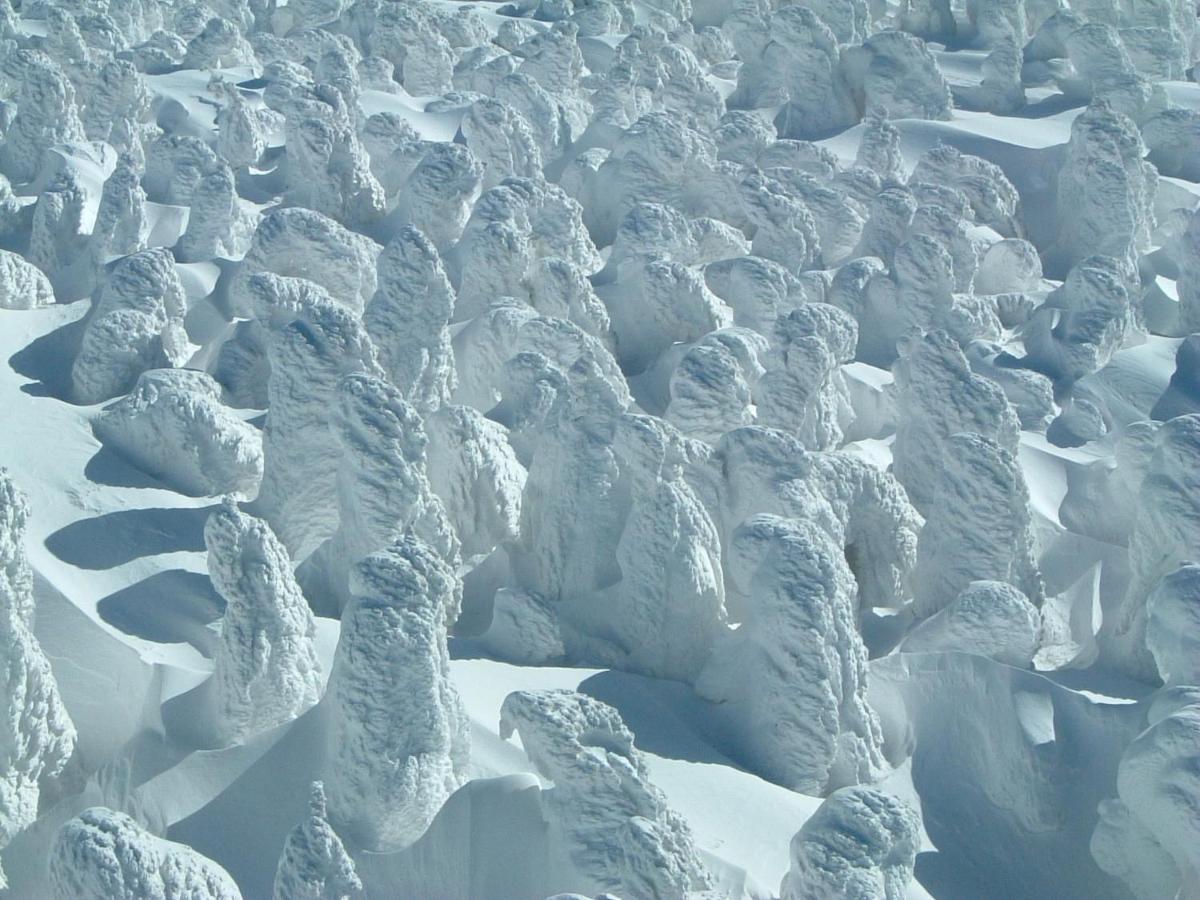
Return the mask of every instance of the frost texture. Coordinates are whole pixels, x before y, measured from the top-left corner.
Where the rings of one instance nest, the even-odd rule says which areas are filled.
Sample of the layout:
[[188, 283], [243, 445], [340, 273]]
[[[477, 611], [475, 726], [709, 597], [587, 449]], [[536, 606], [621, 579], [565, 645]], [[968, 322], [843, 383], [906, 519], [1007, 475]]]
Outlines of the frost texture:
[[357, 875], [353, 861], [327, 819], [326, 800], [323, 783], [313, 782], [309, 815], [296, 825], [287, 836], [276, 873], [273, 894], [274, 900], [347, 900], [362, 890], [362, 884]]
[[185, 845], [153, 836], [126, 814], [101, 807], [92, 807], [61, 826], [55, 839], [50, 860], [50, 884], [56, 900], [140, 900], [151, 897], [167, 900], [241, 900], [242, 895], [228, 873], [218, 865]]
[[314, 647], [315, 628], [311, 612], [292, 574], [289, 556], [266, 522], [240, 512], [230, 500], [210, 516], [205, 528], [209, 576], [226, 603], [219, 644], [214, 656], [213, 695], [216, 734], [223, 743], [239, 741], [293, 719], [318, 702], [321, 689], [321, 669]]
[[251, 308], [245, 294], [247, 281], [256, 273], [269, 272], [282, 276], [308, 279], [326, 289], [332, 297], [356, 312], [361, 312], [376, 290], [376, 259], [379, 253], [379, 246], [370, 239], [349, 231], [333, 220], [313, 210], [294, 208], [273, 211], [260, 220], [245, 257], [241, 263], [230, 287], [231, 304], [235, 313], [244, 316], [252, 315]]
[[369, 849], [394, 849], [409, 845], [422, 835], [447, 797], [465, 780], [469, 749], [468, 721], [450, 677], [446, 642], [447, 613], [458, 590], [457, 576], [435, 551], [409, 535], [356, 566], [350, 583], [354, 599], [343, 615], [342, 628], [328, 690], [332, 719], [325, 783], [328, 794], [330, 819], [352, 845]]
[[159, 369], [142, 373], [132, 391], [93, 419], [93, 429], [99, 439], [146, 472], [189, 495], [208, 496], [229, 493], [252, 497], [257, 491], [264, 467], [260, 433], [222, 404], [220, 386], [207, 374], [193, 370]]
[[448, 401], [456, 386], [453, 355], [447, 326], [454, 314], [455, 294], [445, 273], [441, 258], [433, 244], [416, 228], [406, 227], [399, 232], [381, 253], [378, 261], [377, 290], [364, 310], [363, 323], [379, 350], [380, 364], [389, 378], [420, 411], [429, 411]]
[[[350, 574], [355, 564], [409, 532], [417, 535], [451, 564], [457, 565], [460, 543], [441, 501], [432, 491], [426, 469], [428, 439], [420, 417], [391, 384], [369, 375], [353, 373], [342, 380], [331, 398], [331, 450], [339, 452], [335, 480], [337, 529], [303, 566], [299, 572], [306, 591], [320, 611], [336, 614], [349, 599]], [[457, 617], [457, 598], [446, 611], [451, 622]]]
[[154, 249], [140, 252], [120, 260], [94, 301], [71, 373], [74, 400], [85, 404], [96, 403], [129, 391], [143, 372], [156, 367], [182, 365], [189, 354], [187, 338], [183, 328], [185, 305], [184, 291], [169, 251]]
[[[33, 824], [38, 815], [40, 792], [62, 774], [76, 746], [76, 730], [60, 698], [52, 668], [33, 632], [34, 599], [31, 573], [23, 545], [29, 510], [25, 497], [15, 485], [6, 469], [0, 469], [0, 638], [5, 651], [2, 671], [3, 725], [0, 734], [0, 848], [7, 847], [18, 833]], [[7, 883], [1, 870], [0, 882]]]
[[1200, 519], [1200, 493], [1197, 489], [1197, 462], [1200, 458], [1200, 415], [1186, 415], [1164, 423], [1157, 433], [1157, 445], [1137, 493], [1132, 531], [1129, 538], [1131, 579], [1112, 628], [1112, 657], [1114, 664], [1130, 674], [1146, 680], [1155, 680], [1158, 673], [1146, 644], [1147, 598], [1162, 578], [1175, 571], [1182, 563], [1200, 558], [1199, 534], [1195, 525]]
[[872, 780], [883, 766], [880, 726], [866, 699], [866, 651], [856, 626], [855, 580], [842, 551], [829, 534], [810, 522], [760, 514], [745, 521], [732, 536], [728, 566], [731, 580], [739, 586], [748, 603], [741, 626], [716, 647], [696, 686], [702, 697], [729, 705], [737, 722], [742, 753], [755, 770], [791, 789], [818, 795], [842, 786]]
[[851, 316], [834, 306], [813, 303], [804, 305], [776, 321], [771, 350], [764, 362], [765, 372], [759, 384], [758, 421], [764, 425], [783, 429], [794, 428], [803, 445], [810, 450], [833, 450], [841, 443], [844, 429], [854, 417], [840, 366], [853, 359], [858, 336], [857, 324]]
[[954, 651], [972, 653], [990, 657], [1007, 664], [1022, 667], [1030, 666], [1037, 648], [1041, 629], [1041, 619], [1037, 608], [1018, 590], [1009, 584], [998, 581], [976, 581], [967, 586], [950, 604], [920, 623], [905, 639], [902, 649], [906, 652]]
[[711, 888], [711, 878], [701, 862], [686, 822], [668, 806], [665, 797], [649, 780], [645, 762], [633, 743], [634, 737], [614, 708], [585, 695], [569, 691], [518, 691], [507, 696], [501, 710], [501, 736], [507, 738], [517, 733], [534, 769], [555, 785], [543, 797], [552, 832], [561, 844], [578, 876], [595, 892], [666, 900]]
[[319, 291], [316, 298], [292, 321], [269, 333], [270, 377], [268, 387], [269, 411], [263, 431], [264, 477], [255, 505], [256, 512], [268, 520], [295, 560], [302, 560], [336, 529], [338, 520], [336, 474], [340, 453], [336, 444], [326, 438], [339, 384], [345, 375], [356, 373], [379, 373], [374, 348], [360, 320], [348, 309]]
[[54, 292], [49, 280], [43, 272], [16, 254], [0, 249], [0, 309], [31, 309], [50, 305], [55, 302]]
[[[1117, 778], [1118, 799], [1110, 802], [1107, 827], [1119, 827], [1119, 836], [1109, 838], [1100, 830], [1093, 839], [1092, 850], [1101, 866], [1126, 881], [1138, 897], [1161, 896], [1187, 896], [1194, 888], [1200, 875], [1194, 808], [1200, 789], [1197, 779], [1197, 742], [1200, 737], [1200, 707], [1193, 688], [1158, 696], [1149, 711], [1149, 727], [1132, 742], [1122, 757]], [[1134, 855], [1140, 849], [1142, 858]]]
[[907, 895], [920, 842], [920, 820], [918, 814], [902, 801], [872, 788], [847, 786], [831, 794], [797, 834], [791, 843], [791, 867], [780, 888], [781, 900], [821, 900], [832, 897], [854, 898], [858, 900], [901, 900]]

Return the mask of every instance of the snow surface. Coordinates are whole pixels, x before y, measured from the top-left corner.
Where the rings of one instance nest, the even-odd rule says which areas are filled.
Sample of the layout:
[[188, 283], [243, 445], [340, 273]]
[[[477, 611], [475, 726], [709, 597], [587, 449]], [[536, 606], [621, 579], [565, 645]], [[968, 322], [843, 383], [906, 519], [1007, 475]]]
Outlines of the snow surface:
[[384, 898], [701, 900], [995, 898], [1194, 900], [1200, 888], [1200, 209], [1200, 25], [1189, 0], [0, 0], [0, 687], [0, 898]]

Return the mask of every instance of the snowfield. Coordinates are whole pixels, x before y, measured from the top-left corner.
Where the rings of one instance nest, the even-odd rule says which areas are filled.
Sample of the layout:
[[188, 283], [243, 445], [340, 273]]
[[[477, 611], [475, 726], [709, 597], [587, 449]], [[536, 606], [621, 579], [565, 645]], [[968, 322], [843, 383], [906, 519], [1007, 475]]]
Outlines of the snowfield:
[[33, 900], [391, 900], [977, 900], [1195, 900], [1200, 897], [1200, 114], [1198, 6], [1189, 0], [0, 0], [0, 854], [0, 896]]

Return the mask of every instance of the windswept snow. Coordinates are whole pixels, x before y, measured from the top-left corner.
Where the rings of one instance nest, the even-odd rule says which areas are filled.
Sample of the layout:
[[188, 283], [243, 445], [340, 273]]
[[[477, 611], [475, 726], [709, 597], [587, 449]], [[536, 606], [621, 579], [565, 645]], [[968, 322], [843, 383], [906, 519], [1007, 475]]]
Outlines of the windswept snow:
[[1200, 894], [1200, 333], [1200, 26], [1193, 0], [109, 0], [0, 0], [0, 657], [0, 897], [147, 900], [421, 898], [436, 900], [902, 900], [988, 898], [1188, 900]]

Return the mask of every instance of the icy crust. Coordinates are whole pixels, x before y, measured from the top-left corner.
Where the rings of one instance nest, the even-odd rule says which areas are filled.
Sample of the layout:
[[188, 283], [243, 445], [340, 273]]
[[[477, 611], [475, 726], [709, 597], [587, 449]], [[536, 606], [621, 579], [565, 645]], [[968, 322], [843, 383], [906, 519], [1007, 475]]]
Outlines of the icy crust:
[[794, 837], [791, 846], [791, 866], [780, 888], [781, 900], [822, 900], [833, 897], [854, 898], [858, 900], [904, 900], [912, 878], [916, 854], [920, 846], [920, 819], [918, 813], [901, 800], [875, 789], [866, 787], [845, 787], [830, 795]]
[[422, 835], [448, 796], [466, 780], [470, 746], [469, 724], [457, 692], [450, 680], [446, 635], [448, 617], [460, 589], [457, 576], [437, 552], [412, 536], [407, 536], [356, 565], [351, 581], [352, 602], [345, 612], [327, 696], [331, 721], [325, 779], [331, 823], [353, 846], [373, 850], [394, 850], [411, 844]]
[[90, 404], [107, 400], [129, 391], [143, 372], [153, 368], [182, 365], [191, 353], [183, 324], [187, 301], [169, 250], [155, 249], [132, 254], [117, 263], [93, 302], [71, 373], [72, 394], [76, 402]]
[[294, 827], [285, 840], [275, 877], [273, 892], [273, 900], [346, 900], [363, 890], [353, 860], [327, 819], [327, 805], [323, 782], [313, 782], [309, 814]]
[[534, 769], [554, 785], [543, 793], [543, 805], [553, 836], [552, 845], [567, 859], [550, 861], [571, 874], [580, 887], [591, 893], [612, 892], [619, 896], [665, 899], [689, 896], [712, 887], [711, 878], [700, 859], [687, 823], [667, 805], [666, 798], [650, 781], [643, 758], [633, 743], [633, 736], [614, 708], [581, 693], [556, 691], [520, 691], [507, 695], [501, 710], [500, 734], [507, 739], [516, 733]]
[[185, 845], [156, 837], [126, 814], [102, 807], [92, 807], [70, 820], [59, 829], [52, 848], [49, 869], [50, 886], [56, 900], [140, 900], [150, 897], [166, 900], [241, 900], [242, 895], [230, 875], [218, 865]]
[[697, 691], [707, 699], [727, 705], [737, 721], [741, 753], [755, 770], [795, 790], [819, 795], [841, 786], [873, 780], [882, 768], [882, 739], [878, 721], [866, 701], [866, 649], [858, 632], [854, 577], [838, 544], [817, 526], [806, 521], [761, 514], [747, 520], [734, 533], [729, 552], [729, 577], [744, 593], [746, 605], [740, 628], [716, 646], [697, 682]]
[[215, 653], [212, 697], [214, 705], [214, 733], [222, 743], [233, 743], [294, 719], [319, 701], [322, 686], [321, 669], [314, 647], [315, 626], [311, 612], [293, 576], [287, 552], [264, 521], [242, 513], [228, 498], [222, 507], [210, 516], [205, 528], [209, 576], [226, 603], [220, 642]]
[[202, 497], [228, 493], [249, 497], [256, 495], [262, 475], [263, 458], [260, 433], [221, 402], [221, 387], [204, 372], [181, 369], [157, 369], [142, 373], [131, 392], [93, 419], [92, 428], [99, 440], [151, 475], [185, 493]]

